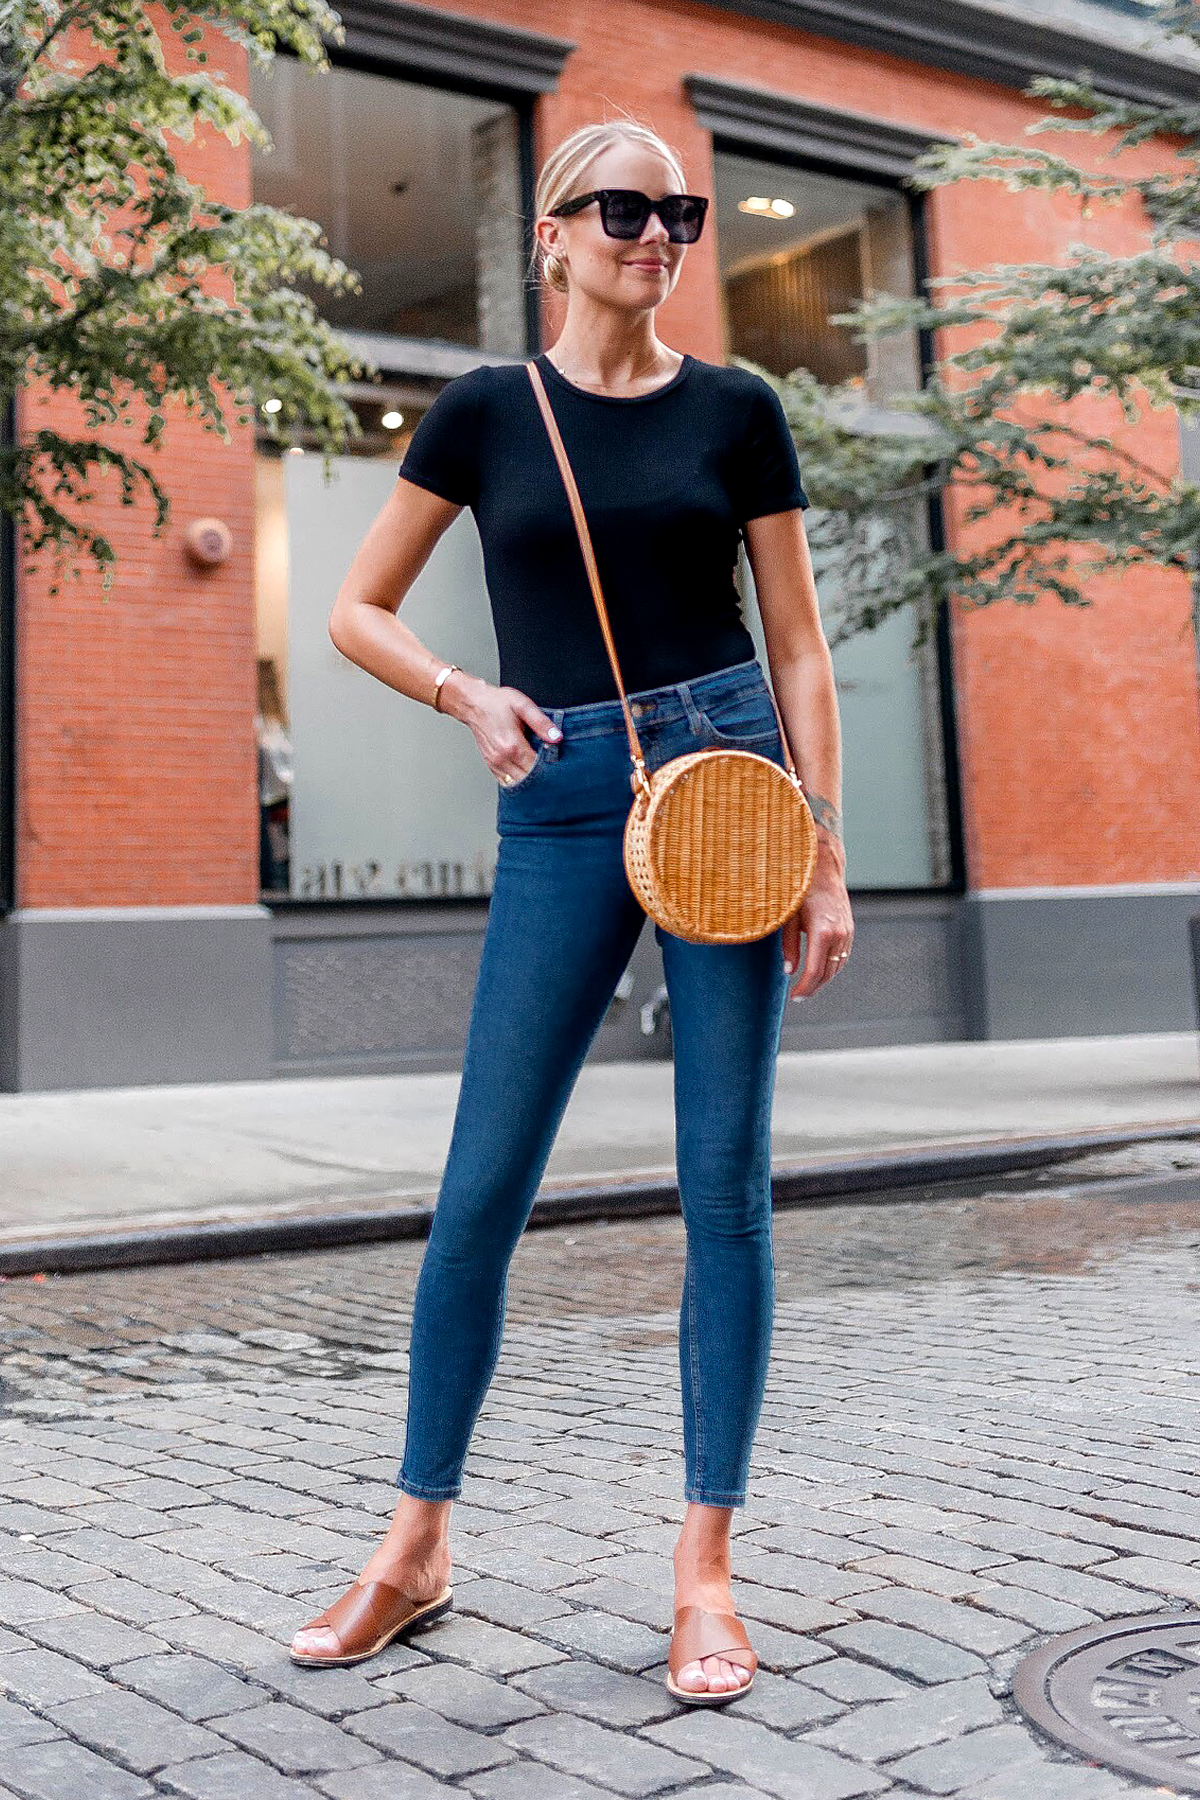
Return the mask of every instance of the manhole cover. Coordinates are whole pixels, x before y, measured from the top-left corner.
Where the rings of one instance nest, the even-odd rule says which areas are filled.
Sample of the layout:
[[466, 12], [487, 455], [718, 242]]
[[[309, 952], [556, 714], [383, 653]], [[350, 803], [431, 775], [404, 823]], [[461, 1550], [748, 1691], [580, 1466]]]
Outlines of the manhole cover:
[[1094, 1761], [1189, 1794], [1200, 1794], [1200, 1611], [1143, 1615], [1110, 1620], [1062, 1635], [1024, 1659], [1013, 1672], [1013, 1696], [1021, 1711], [1050, 1736]]

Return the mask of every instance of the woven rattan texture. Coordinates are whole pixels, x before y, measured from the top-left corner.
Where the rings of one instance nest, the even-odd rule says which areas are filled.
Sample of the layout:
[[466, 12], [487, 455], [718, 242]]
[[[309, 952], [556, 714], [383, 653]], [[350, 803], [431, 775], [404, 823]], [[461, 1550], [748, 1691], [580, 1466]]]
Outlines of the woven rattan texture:
[[647, 913], [672, 934], [694, 942], [745, 942], [769, 935], [799, 908], [811, 881], [817, 854], [816, 828], [806, 799], [787, 773], [769, 759], [747, 750], [710, 748], [677, 756], [649, 774], [651, 796], [634, 800], [624, 833], [624, 861], [631, 887]]

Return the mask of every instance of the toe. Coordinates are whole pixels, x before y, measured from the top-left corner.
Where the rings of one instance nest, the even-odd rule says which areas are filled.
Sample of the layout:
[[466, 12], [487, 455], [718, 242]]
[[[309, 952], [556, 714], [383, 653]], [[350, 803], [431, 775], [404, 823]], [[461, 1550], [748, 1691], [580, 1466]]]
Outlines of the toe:
[[731, 1663], [725, 1659], [714, 1655], [686, 1663], [680, 1671], [677, 1684], [688, 1691], [697, 1692], [730, 1692], [744, 1687], [750, 1678], [750, 1672], [741, 1665]]
[[297, 1654], [310, 1655], [337, 1655], [339, 1648], [339, 1643], [335, 1633], [327, 1627], [306, 1627], [297, 1632], [292, 1640], [291, 1647]]

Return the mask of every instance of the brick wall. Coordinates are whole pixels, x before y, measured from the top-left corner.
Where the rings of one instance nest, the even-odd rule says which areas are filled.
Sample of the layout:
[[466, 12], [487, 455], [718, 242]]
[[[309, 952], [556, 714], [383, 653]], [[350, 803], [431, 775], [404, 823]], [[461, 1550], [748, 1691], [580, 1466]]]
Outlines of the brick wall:
[[[253, 436], [226, 408], [233, 441], [226, 444], [176, 407], [157, 447], [139, 445], [140, 426], [107, 432], [107, 439], [151, 466], [173, 502], [169, 525], [157, 540], [151, 534], [153, 505], [121, 506], [116, 479], [97, 477], [94, 515], [118, 553], [114, 588], [106, 599], [90, 562], [52, 598], [50, 564], [22, 572], [18, 596], [18, 903], [23, 907], [240, 903], [258, 899], [258, 838], [254, 731]], [[219, 134], [198, 134], [194, 143], [178, 145], [179, 165], [214, 196], [240, 205], [250, 198], [245, 146], [235, 150]], [[219, 568], [200, 572], [183, 555], [183, 535], [189, 521], [209, 514], [226, 520], [234, 537], [231, 557]], [[28, 390], [19, 399], [19, 429], [84, 430], [82, 411], [72, 398]], [[245, 83], [243, 54], [223, 38], [210, 33], [213, 63]], [[174, 33], [163, 33], [174, 66], [183, 62]], [[79, 39], [71, 53], [87, 54]]]

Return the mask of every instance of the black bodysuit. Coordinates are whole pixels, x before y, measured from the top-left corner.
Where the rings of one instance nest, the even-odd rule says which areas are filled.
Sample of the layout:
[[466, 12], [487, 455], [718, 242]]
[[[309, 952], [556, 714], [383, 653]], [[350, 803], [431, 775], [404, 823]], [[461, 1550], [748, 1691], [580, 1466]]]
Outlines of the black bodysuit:
[[[567, 381], [542, 352], [536, 360], [575, 475], [591, 536], [626, 690], [632, 692], [702, 675], [755, 656], [755, 645], [742, 619], [735, 574], [740, 527], [751, 518], [807, 506], [796, 451], [778, 396], [763, 378], [734, 366], [710, 364], [686, 355], [674, 378], [646, 396], [595, 396]], [[514, 686], [545, 707], [616, 699], [617, 693], [561, 474], [525, 366], [483, 365], [448, 382], [419, 421], [398, 470], [401, 477], [473, 511], [479, 533], [498, 649], [501, 684]]]

